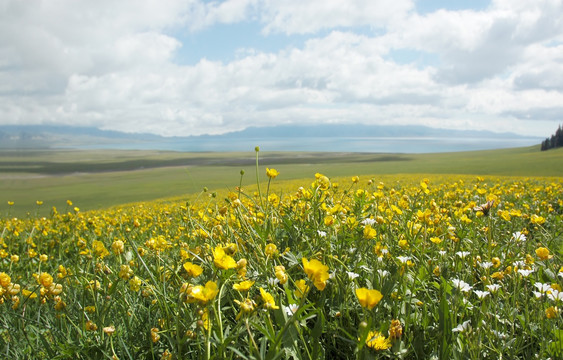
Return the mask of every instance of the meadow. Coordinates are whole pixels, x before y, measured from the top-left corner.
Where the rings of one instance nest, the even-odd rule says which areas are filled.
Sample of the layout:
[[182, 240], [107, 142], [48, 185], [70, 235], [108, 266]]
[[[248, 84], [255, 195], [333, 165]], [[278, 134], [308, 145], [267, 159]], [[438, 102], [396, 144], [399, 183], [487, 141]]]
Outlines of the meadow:
[[[248, 173], [254, 172], [255, 163], [254, 154], [252, 149], [244, 153], [190, 153], [155, 151], [129, 151], [101, 150], [97, 151], [57, 150], [0, 151], [0, 215], [23, 217], [33, 215], [48, 216], [52, 206], [63, 208], [69, 198], [84, 211], [98, 209], [131, 202], [145, 201], [196, 193], [206, 187], [210, 189], [231, 189], [240, 184], [238, 173], [242, 170]], [[409, 174], [475, 174], [529, 176], [552, 176], [563, 177], [563, 148], [540, 153], [539, 145], [533, 147], [480, 151], [427, 154], [320, 153], [294, 152], [261, 152], [261, 167], [276, 167], [282, 174], [281, 181], [309, 178], [318, 171], [331, 177], [360, 175]], [[255, 184], [255, 177], [246, 176], [241, 180], [244, 186]], [[42, 201], [44, 206], [36, 207], [36, 201]], [[11, 206], [6, 205], [8, 201], [13, 202]]]
[[[182, 155], [184, 161], [198, 157], [199, 166], [175, 163], [115, 174], [119, 161], [101, 153], [83, 162], [106, 167], [106, 172], [90, 172], [85, 186], [63, 170], [36, 178], [30, 169], [41, 167], [40, 153], [24, 169], [10, 170], [11, 186], [31, 192], [33, 185], [67, 177], [70, 186], [51, 191], [52, 198], [42, 203], [35, 192], [29, 200], [35, 206], [23, 217], [14, 217], [16, 204], [7, 204], [0, 228], [0, 356], [12, 359], [351, 359], [537, 359], [555, 359], [563, 357], [563, 233], [563, 192], [561, 151], [540, 152], [527, 148], [466, 153], [413, 155], [393, 154], [301, 154], [299, 158], [285, 154], [232, 154], [221, 164], [217, 154]], [[125, 197], [113, 191], [127, 188], [128, 176], [138, 176], [140, 189], [155, 180], [155, 187], [185, 186], [161, 196], [174, 196], [154, 201]], [[87, 191], [97, 182], [118, 201], [137, 202], [87, 211], [72, 191]], [[193, 189], [172, 175], [187, 172], [193, 174]], [[174, 162], [179, 154], [155, 154]], [[67, 154], [70, 168], [77, 154]], [[110, 186], [124, 177], [122, 188]], [[128, 162], [137, 155], [121, 153]], [[88, 206], [109, 206], [91, 201]], [[56, 200], [64, 204], [51, 208]]]

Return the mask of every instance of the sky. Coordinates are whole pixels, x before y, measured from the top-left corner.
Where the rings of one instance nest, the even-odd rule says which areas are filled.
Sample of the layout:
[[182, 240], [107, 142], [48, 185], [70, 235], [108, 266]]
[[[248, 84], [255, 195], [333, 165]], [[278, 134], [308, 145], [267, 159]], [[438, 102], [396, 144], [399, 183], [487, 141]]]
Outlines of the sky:
[[0, 0], [0, 125], [31, 125], [35, 124], [89, 126], [107, 130], [177, 136], [223, 133], [247, 128], [291, 124], [412, 124], [452, 129], [485, 130], [548, 137], [563, 123], [563, 0], [234, 0], [214, 1], [192, 0]]

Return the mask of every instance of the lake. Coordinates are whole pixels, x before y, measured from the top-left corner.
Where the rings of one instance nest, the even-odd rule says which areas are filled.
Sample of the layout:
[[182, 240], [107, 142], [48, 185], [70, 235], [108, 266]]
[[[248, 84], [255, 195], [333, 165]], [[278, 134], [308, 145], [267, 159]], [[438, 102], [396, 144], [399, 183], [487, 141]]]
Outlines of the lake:
[[77, 147], [83, 149], [163, 150], [187, 152], [208, 152], [253, 151], [256, 145], [263, 151], [296, 151], [353, 152], [394, 153], [426, 153], [449, 152], [481, 150], [530, 146], [540, 144], [543, 139], [534, 137], [524, 138], [448, 138], [426, 137], [306, 137], [284, 138], [229, 138], [222, 139], [218, 137], [195, 137], [187, 139], [169, 139], [162, 141], [135, 142], [118, 144], [114, 143], [94, 144]]

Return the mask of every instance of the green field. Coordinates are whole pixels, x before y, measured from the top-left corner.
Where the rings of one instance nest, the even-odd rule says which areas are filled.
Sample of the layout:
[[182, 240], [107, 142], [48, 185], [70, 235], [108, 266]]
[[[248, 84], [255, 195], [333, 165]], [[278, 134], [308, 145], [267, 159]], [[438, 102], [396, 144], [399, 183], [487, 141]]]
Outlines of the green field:
[[[238, 186], [240, 179], [240, 171], [244, 169], [243, 185], [255, 184], [255, 151], [240, 153], [190, 153], [155, 151], [86, 151], [68, 150], [24, 151], [0, 151], [0, 214], [21, 217], [31, 214], [47, 215], [53, 205], [60, 209], [66, 207], [66, 200], [70, 200], [82, 210], [99, 209], [114, 205], [196, 193], [204, 188], [226, 190]], [[535, 176], [563, 176], [563, 149], [540, 152], [539, 145], [532, 147], [482, 151], [428, 154], [323, 153], [287, 152], [260, 152], [260, 168], [274, 167], [280, 171], [279, 181], [312, 177], [318, 171], [330, 177], [358, 175], [409, 174], [461, 174]], [[35, 204], [38, 200], [44, 202], [40, 208]], [[8, 201], [15, 203], [8, 207]]]

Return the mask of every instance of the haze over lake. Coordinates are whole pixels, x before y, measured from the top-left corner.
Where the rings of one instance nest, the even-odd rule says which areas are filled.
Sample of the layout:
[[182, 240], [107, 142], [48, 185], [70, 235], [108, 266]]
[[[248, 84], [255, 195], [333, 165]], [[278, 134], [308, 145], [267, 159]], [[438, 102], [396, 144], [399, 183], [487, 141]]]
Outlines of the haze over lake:
[[231, 138], [227, 139], [211, 137], [194, 137], [187, 139], [175, 139], [156, 141], [116, 144], [95, 144], [78, 146], [82, 149], [119, 149], [160, 150], [193, 152], [212, 151], [252, 151], [256, 145], [264, 151], [315, 151], [348, 152], [408, 153], [429, 153], [480, 150], [529, 146], [538, 144], [542, 139], [538, 138], [477, 138], [463, 137], [449, 138], [427, 137], [330, 137], [258, 138]]

